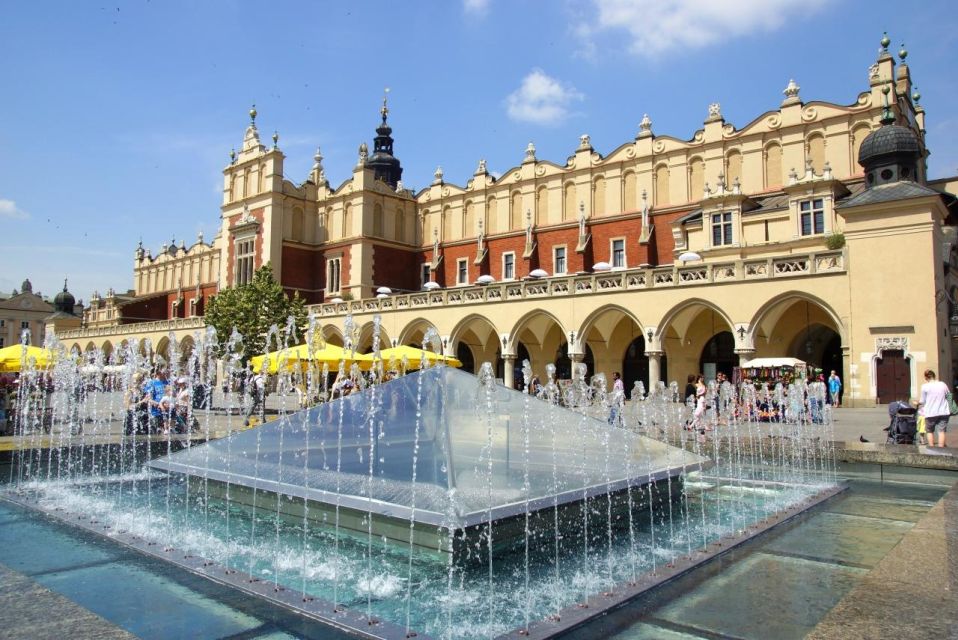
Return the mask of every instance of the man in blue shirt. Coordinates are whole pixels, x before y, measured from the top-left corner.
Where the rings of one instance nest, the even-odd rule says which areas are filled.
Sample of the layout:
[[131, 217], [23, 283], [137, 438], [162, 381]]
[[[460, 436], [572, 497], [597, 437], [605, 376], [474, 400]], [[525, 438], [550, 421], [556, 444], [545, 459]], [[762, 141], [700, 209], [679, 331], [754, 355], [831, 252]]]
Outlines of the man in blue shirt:
[[166, 367], [162, 365], [157, 366], [153, 377], [146, 382], [143, 387], [144, 396], [144, 400], [148, 403], [150, 415], [150, 432], [156, 432], [162, 427], [168, 417], [163, 415], [161, 401], [167, 392], [168, 386], [168, 381]]

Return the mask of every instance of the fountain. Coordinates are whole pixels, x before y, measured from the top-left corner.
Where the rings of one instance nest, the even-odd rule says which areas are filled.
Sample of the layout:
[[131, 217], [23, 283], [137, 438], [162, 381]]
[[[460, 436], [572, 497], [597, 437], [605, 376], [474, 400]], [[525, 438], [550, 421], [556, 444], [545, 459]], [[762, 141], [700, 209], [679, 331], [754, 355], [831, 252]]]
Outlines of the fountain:
[[[693, 432], [682, 429], [688, 411], [661, 382], [647, 395], [638, 384], [626, 409], [613, 411], [601, 375], [587, 383], [581, 370], [563, 394], [551, 366], [537, 396], [500, 386], [487, 363], [476, 376], [439, 364], [390, 379], [381, 363], [365, 374], [340, 362], [339, 374], [356, 379], [355, 390], [300, 410], [298, 397], [332, 396], [325, 369], [280, 366], [276, 383], [281, 399], [274, 419], [249, 429], [243, 428], [241, 400], [227, 392], [218, 406], [190, 409], [200, 429], [192, 434], [122, 434], [123, 395], [136, 395], [136, 373], [156, 364], [148, 344], [107, 361], [99, 354], [80, 367], [63, 353], [52, 373], [24, 370], [18, 392], [20, 433], [3, 498], [40, 511], [186, 569], [364, 637], [393, 638], [549, 637], [578, 625], [698, 565], [839, 491], [829, 440], [830, 413], [817, 404], [814, 417], [800, 399], [820, 390], [711, 386], [705, 424]], [[215, 336], [198, 334], [194, 351], [186, 363], [169, 363], [173, 375], [196, 385], [213, 385]], [[227, 346], [220, 374], [231, 380], [239, 369], [237, 333]], [[781, 421], [766, 423], [751, 409], [763, 397], [783, 407]], [[281, 348], [292, 339], [292, 326], [271, 335]]]

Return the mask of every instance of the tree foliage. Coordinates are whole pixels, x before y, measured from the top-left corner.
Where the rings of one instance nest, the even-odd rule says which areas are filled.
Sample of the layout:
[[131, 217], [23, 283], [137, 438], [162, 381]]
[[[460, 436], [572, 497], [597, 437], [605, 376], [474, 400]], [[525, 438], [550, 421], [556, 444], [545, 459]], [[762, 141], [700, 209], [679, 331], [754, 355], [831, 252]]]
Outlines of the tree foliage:
[[[253, 356], [265, 353], [270, 346], [276, 350], [275, 341], [268, 345], [266, 341], [272, 326], [277, 326], [281, 340], [289, 318], [293, 318], [297, 336], [302, 341], [307, 320], [307, 314], [304, 301], [296, 292], [291, 299], [275, 279], [271, 265], [267, 263], [255, 272], [250, 283], [236, 287], [222, 290], [211, 300], [205, 315], [205, 323], [216, 331], [221, 353], [235, 328], [243, 336], [242, 349], [242, 359], [244, 363]], [[291, 338], [290, 344], [295, 344]]]

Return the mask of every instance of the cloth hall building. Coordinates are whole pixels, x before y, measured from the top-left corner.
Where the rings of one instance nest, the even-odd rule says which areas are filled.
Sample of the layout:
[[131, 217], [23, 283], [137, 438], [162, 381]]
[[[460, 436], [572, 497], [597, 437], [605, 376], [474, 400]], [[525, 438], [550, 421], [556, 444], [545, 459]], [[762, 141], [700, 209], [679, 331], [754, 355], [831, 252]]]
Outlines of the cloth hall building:
[[[331, 343], [369, 347], [373, 316], [380, 315], [383, 343], [416, 345], [434, 327], [446, 353], [457, 355], [468, 369], [493, 361], [507, 384], [515, 383], [515, 367], [527, 358], [540, 377], [550, 362], [566, 377], [573, 362], [586, 362], [591, 373], [621, 371], [628, 389], [635, 381], [684, 380], [689, 373], [729, 371], [742, 360], [764, 356], [796, 357], [843, 376], [846, 404], [867, 406], [917, 394], [921, 371], [929, 367], [950, 383], [955, 371], [953, 341], [958, 258], [955, 249], [956, 180], [927, 181], [924, 113], [902, 50], [896, 63], [885, 38], [877, 60], [862, 69], [862, 84], [845, 105], [803, 100], [797, 83], [789, 81], [780, 105], [739, 128], [723, 119], [719, 104], [709, 105], [703, 125], [687, 139], [658, 134], [645, 115], [635, 136], [608, 153], [598, 152], [584, 134], [566, 160], [539, 159], [531, 142], [517, 165], [494, 178], [482, 161], [463, 185], [448, 181], [438, 168], [431, 185], [415, 193], [406, 188], [385, 101], [371, 151], [363, 142], [351, 178], [335, 186], [327, 180], [319, 151], [307, 180], [297, 185], [283, 177], [284, 155], [275, 136], [271, 145], [260, 140], [254, 109], [241, 146], [224, 169], [221, 227], [212, 242], [164, 246], [156, 256], [139, 246], [133, 259], [134, 290], [92, 297], [81, 326], [57, 336], [71, 349], [116, 352], [126, 341], [150, 339], [156, 350], [168, 353], [171, 331], [182, 350], [190, 349], [203, 325], [203, 309], [220, 288], [245, 284], [257, 268], [269, 262], [283, 287], [306, 298]], [[346, 315], [354, 318], [355, 335], [342, 335]]]

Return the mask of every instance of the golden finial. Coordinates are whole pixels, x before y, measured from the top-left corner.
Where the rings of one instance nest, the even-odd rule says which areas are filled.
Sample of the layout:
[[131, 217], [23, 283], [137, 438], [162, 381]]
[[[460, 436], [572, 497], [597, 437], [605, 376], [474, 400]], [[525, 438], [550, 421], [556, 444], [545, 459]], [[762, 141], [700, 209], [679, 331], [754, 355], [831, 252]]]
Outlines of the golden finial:
[[257, 112], [254, 103], [249, 111], [249, 113], [251, 120], [251, 124], [255, 124], [255, 120], [257, 116]]
[[384, 123], [386, 121], [389, 111], [387, 104], [388, 93], [390, 92], [390, 88], [386, 87], [384, 90], [383, 103], [380, 112]]

